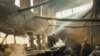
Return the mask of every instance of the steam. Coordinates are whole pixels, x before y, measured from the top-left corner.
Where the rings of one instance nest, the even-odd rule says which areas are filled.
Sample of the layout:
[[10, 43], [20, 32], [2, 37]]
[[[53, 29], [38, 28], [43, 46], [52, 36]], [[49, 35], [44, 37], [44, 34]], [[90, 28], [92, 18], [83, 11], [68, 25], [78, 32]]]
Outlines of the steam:
[[23, 45], [13, 44], [15, 45], [11, 45], [7, 47], [9, 48], [6, 48], [5, 53], [5, 55], [10, 56], [26, 56], [25, 53], [25, 46]]

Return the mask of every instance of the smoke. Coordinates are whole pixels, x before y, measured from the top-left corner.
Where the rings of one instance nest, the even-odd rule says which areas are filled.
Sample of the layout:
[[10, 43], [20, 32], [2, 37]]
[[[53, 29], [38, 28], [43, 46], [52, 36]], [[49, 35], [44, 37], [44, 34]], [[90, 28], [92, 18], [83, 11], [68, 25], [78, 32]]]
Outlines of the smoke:
[[25, 46], [23, 45], [14, 44], [14, 45], [7, 46], [9, 47], [5, 49], [5, 55], [10, 56], [26, 56], [25, 53]]

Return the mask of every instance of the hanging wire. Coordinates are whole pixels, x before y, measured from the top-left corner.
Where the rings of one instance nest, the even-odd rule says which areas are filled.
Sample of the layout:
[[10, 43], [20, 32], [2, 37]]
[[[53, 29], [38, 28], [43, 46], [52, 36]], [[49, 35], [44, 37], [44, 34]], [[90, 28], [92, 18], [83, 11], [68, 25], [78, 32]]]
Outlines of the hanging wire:
[[[97, 12], [96, 8], [97, 10], [96, 5], [96, 0], [93, 0], [93, 11], [91, 15], [91, 18], [92, 16], [95, 20], [97, 17]], [[93, 27], [91, 27], [91, 44], [92, 46], [91, 47], [95, 54], [96, 54], [95, 48], [95, 44], [93, 39], [94, 39], [93, 31]], [[92, 26], [94, 22], [91, 22], [91, 24]]]
[[[94, 44], [93, 39], [93, 27], [91, 27], [90, 27], [90, 32], [91, 44], [91, 48], [93, 51], [94, 47], [93, 49]], [[95, 0], [93, 0], [93, 7], [91, 17], [94, 18], [95, 14], [94, 15], [95, 11]], [[89, 23], [91, 24], [91, 26], [93, 25], [93, 22]]]
[[25, 32], [27, 30], [27, 26], [26, 17], [26, 13], [24, 11], [24, 15], [25, 27]]
[[[85, 33], [86, 36], [84, 38], [81, 49], [80, 54], [82, 56], [84, 55], [82, 55], [83, 53], [84, 44], [87, 42], [88, 36], [88, 27], [84, 29], [86, 29], [86, 35]], [[91, 9], [89, 12], [82, 17], [84, 19], [91, 11]], [[85, 22], [83, 26], [87, 26], [88, 22]], [[91, 25], [91, 27], [92, 27], [92, 26]]]
[[[69, 28], [86, 28], [95, 27], [99, 27], [100, 25], [91, 25], [93, 26], [88, 25], [84, 26], [86, 25], [82, 26], [64, 26], [62, 27]], [[50, 27], [54, 27], [52, 26], [59, 27], [60, 27], [60, 25], [47, 25]]]

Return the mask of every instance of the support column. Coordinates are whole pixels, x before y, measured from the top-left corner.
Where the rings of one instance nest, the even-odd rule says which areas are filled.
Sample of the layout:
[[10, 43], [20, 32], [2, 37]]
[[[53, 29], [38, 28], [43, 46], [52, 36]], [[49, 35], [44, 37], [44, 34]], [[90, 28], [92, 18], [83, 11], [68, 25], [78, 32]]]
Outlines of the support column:
[[14, 34], [14, 44], [18, 44], [16, 42], [16, 36]]
[[34, 46], [33, 41], [34, 43], [33, 39], [33, 36], [30, 36], [30, 47], [33, 47]]
[[39, 48], [37, 49], [41, 50], [41, 35], [39, 35], [41, 34], [37, 35], [37, 43]]
[[29, 39], [30, 47], [34, 47], [34, 42], [33, 44], [34, 40], [33, 42], [34, 37], [33, 39], [33, 33], [31, 32], [27, 32], [27, 33], [29, 37]]
[[0, 44], [3, 45], [4, 42], [7, 38], [8, 34], [5, 35], [7, 36], [5, 36]]
[[46, 35], [42, 35], [42, 48], [44, 51], [47, 47], [47, 42], [46, 39], [47, 41], [46, 37], [47, 39]]

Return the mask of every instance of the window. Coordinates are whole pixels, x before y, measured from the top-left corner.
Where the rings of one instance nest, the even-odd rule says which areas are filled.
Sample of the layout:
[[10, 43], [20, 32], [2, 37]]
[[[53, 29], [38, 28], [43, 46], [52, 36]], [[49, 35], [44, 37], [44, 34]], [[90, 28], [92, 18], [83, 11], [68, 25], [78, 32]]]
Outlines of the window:
[[62, 12], [57, 12], [56, 15], [57, 18], [62, 18]]
[[7, 42], [5, 43], [10, 44], [14, 44], [14, 39], [13, 35], [8, 35], [6, 40]]
[[90, 8], [91, 6], [91, 4], [85, 4], [87, 5], [83, 5], [78, 7], [73, 8], [73, 14], [81, 12], [86, 10]]
[[57, 12], [56, 15], [57, 18], [62, 18], [75, 14], [86, 10], [92, 7], [92, 3], [88, 3], [90, 4], [81, 5], [83, 6], [76, 7], [69, 9], [67, 9], [63, 11]]
[[15, 0], [15, 5], [19, 7], [20, 7], [20, 0]]
[[[30, 0], [30, 5], [33, 6], [34, 5], [33, 0]], [[34, 9], [31, 9], [32, 12], [34, 12]]]
[[72, 9], [69, 9], [59, 12], [56, 13], [56, 17], [59, 18], [64, 18], [64, 17], [72, 15]]
[[[57, 12], [56, 15], [57, 18], [64, 18], [72, 15], [83, 11], [87, 10], [92, 7], [92, 3], [91, 3], [77, 7], [71, 8], [72, 9], [67, 9], [63, 11]], [[64, 26], [67, 26], [71, 24], [73, 22], [61, 22], [57, 21], [59, 22], [55, 23], [61, 27], [55, 27], [55, 33], [57, 33], [61, 31], [63, 28], [64, 30]], [[73, 19], [75, 19], [74, 17]]]
[[68, 9], [63, 11], [62, 12], [63, 15], [61, 16], [66, 17], [72, 15], [72, 9]]

